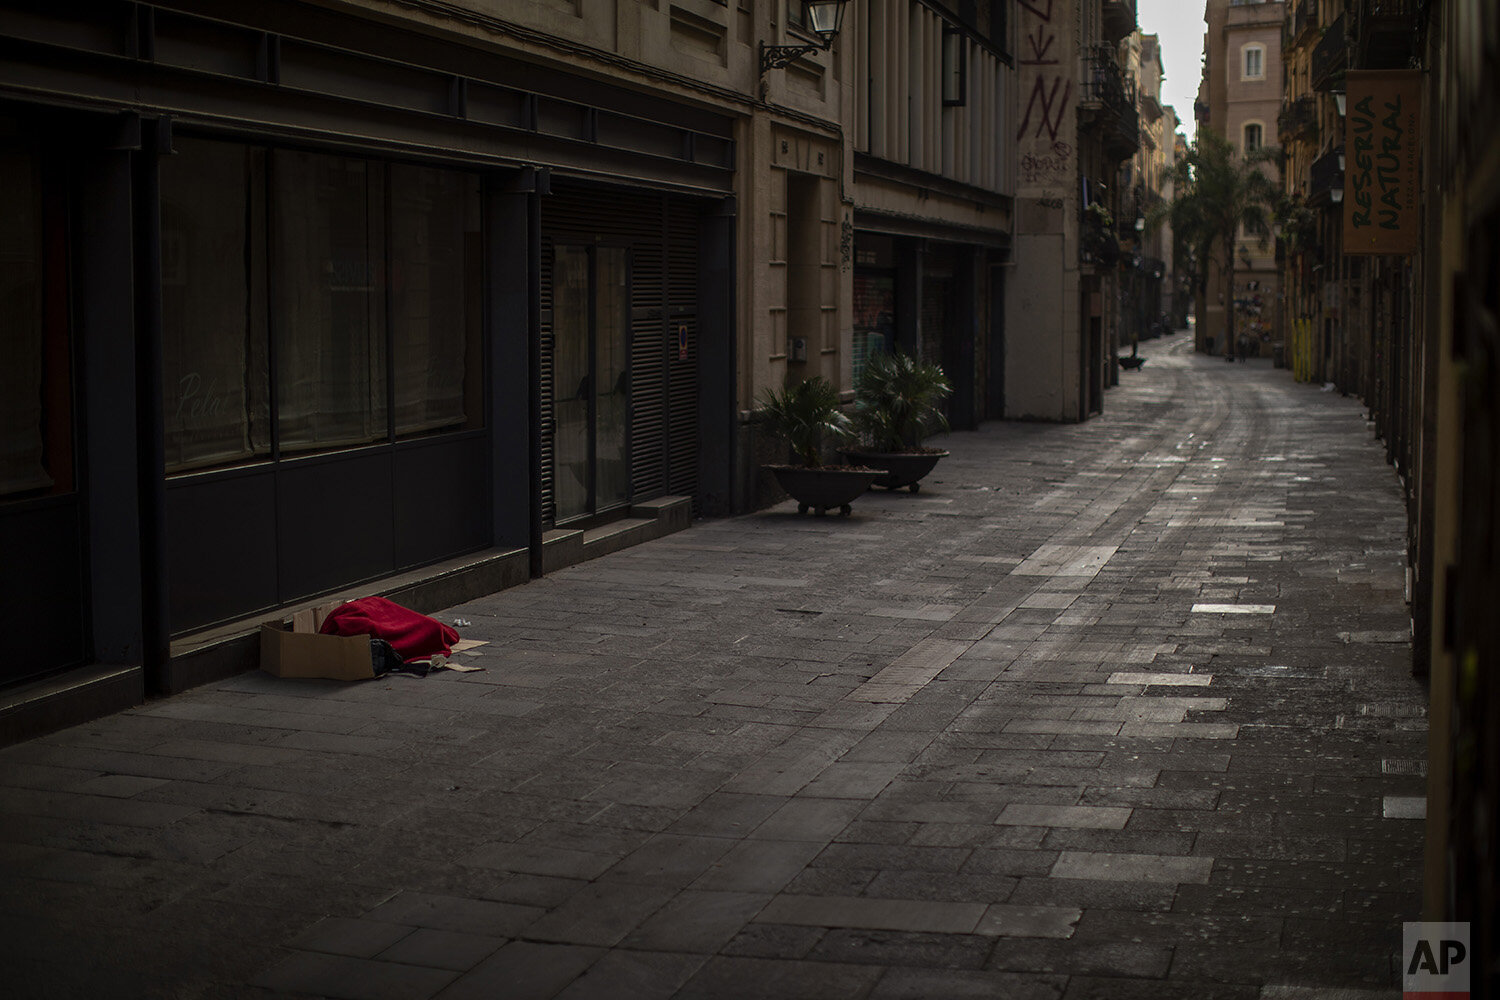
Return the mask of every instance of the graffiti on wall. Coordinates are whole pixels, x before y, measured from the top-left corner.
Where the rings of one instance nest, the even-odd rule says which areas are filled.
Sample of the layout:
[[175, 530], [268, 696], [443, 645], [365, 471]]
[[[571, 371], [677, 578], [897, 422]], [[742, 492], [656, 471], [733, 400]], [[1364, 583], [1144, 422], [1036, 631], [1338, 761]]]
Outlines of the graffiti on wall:
[[1022, 96], [1016, 136], [1021, 183], [1027, 187], [1053, 188], [1068, 184], [1073, 171], [1074, 159], [1070, 111], [1073, 103], [1074, 82], [1069, 59], [1065, 58], [1066, 43], [1060, 29], [1068, 7], [1051, 0], [1017, 0], [1021, 13], [1019, 26], [1022, 39], [1018, 61], [1018, 91]]

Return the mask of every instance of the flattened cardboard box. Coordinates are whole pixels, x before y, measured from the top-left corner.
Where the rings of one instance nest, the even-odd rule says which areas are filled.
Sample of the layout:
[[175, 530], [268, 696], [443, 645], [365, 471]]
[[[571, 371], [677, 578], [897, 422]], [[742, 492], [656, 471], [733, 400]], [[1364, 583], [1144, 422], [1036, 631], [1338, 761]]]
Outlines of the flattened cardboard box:
[[261, 625], [261, 669], [278, 677], [335, 679], [349, 681], [374, 678], [370, 637], [366, 635], [343, 636], [319, 634], [318, 630], [326, 616], [344, 602], [335, 602], [296, 613], [292, 619], [292, 631], [285, 630], [280, 622], [266, 622]]

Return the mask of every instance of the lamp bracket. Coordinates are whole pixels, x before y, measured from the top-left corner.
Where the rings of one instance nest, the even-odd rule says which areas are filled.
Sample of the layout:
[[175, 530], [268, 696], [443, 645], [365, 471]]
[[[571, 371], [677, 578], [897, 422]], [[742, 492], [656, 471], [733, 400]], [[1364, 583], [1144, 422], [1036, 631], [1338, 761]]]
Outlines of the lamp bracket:
[[832, 43], [816, 44], [812, 43], [792, 46], [770, 45], [760, 42], [760, 71], [762, 76], [771, 69], [785, 68], [801, 56], [819, 51], [826, 51]]

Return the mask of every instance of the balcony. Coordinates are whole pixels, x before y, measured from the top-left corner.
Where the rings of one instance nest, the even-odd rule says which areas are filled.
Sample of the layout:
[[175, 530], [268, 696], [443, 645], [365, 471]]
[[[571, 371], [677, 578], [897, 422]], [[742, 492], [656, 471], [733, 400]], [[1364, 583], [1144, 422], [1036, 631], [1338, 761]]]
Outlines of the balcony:
[[1409, 66], [1419, 26], [1417, 14], [1418, 0], [1349, 0], [1346, 29], [1349, 37], [1349, 69], [1401, 69]]
[[1316, 136], [1317, 112], [1315, 99], [1311, 95], [1306, 95], [1284, 103], [1277, 119], [1279, 135], [1283, 140]]
[[1318, 9], [1317, 0], [1302, 0], [1294, 6], [1291, 2], [1287, 2], [1285, 18], [1281, 27], [1281, 48], [1284, 53], [1290, 53], [1293, 49], [1302, 45], [1314, 37], [1318, 26]]
[[1308, 204], [1315, 207], [1333, 206], [1341, 203], [1344, 180], [1344, 147], [1338, 147], [1328, 151], [1312, 163], [1310, 173]]
[[1289, 139], [1316, 137], [1317, 118], [1315, 100], [1310, 96], [1304, 96], [1291, 101], [1284, 103], [1277, 120], [1279, 136], [1283, 142]]
[[1345, 17], [1342, 13], [1328, 28], [1312, 52], [1310, 68], [1310, 84], [1316, 90], [1325, 92], [1343, 89], [1344, 75], [1348, 65], [1348, 40], [1345, 30]]
[[1301, 0], [1288, 20], [1292, 23], [1292, 39], [1294, 44], [1301, 44], [1307, 36], [1318, 28], [1319, 13], [1318, 8], [1318, 0]]
[[1154, 123], [1160, 119], [1164, 112], [1162, 106], [1156, 96], [1146, 93], [1140, 93], [1139, 98], [1140, 108], [1142, 112], [1149, 121]]
[[1104, 36], [1109, 41], [1116, 42], [1128, 35], [1135, 29], [1137, 20], [1137, 0], [1104, 0], [1101, 4], [1102, 24]]
[[1117, 161], [1130, 157], [1139, 147], [1139, 114], [1136, 101], [1135, 81], [1124, 74], [1117, 61], [1114, 47], [1109, 45], [1095, 45], [1086, 50], [1084, 57], [1084, 75], [1081, 98], [1083, 107], [1096, 113], [1095, 122], [1103, 125], [1103, 142], [1105, 154]]

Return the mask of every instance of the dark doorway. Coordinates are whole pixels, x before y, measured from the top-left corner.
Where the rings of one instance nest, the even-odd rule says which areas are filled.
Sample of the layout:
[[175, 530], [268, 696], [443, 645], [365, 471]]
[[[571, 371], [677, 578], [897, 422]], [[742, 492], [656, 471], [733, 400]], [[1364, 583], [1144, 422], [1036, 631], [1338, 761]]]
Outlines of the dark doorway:
[[73, 345], [69, 317], [67, 216], [62, 164], [51, 162], [38, 141], [22, 136], [0, 140], [0, 188], [6, 192], [7, 208], [0, 215], [0, 385], [0, 587], [0, 617], [9, 645], [0, 671], [0, 684], [24, 680], [86, 660], [81, 504], [75, 469]]
[[557, 245], [554, 250], [552, 303], [554, 348], [553, 391], [555, 428], [554, 469], [556, 521], [561, 523], [619, 508], [628, 502], [630, 491], [628, 436], [629, 420], [629, 274], [627, 250], [618, 247]]

